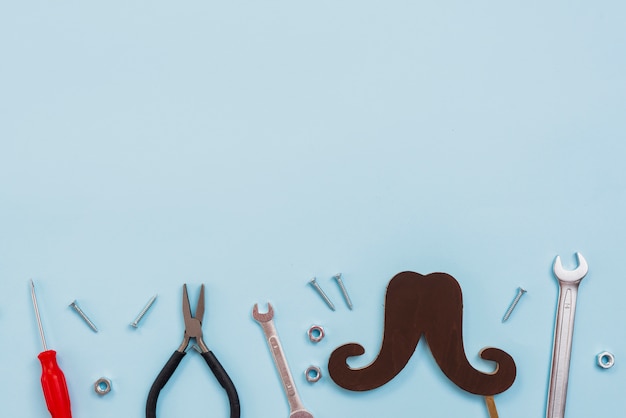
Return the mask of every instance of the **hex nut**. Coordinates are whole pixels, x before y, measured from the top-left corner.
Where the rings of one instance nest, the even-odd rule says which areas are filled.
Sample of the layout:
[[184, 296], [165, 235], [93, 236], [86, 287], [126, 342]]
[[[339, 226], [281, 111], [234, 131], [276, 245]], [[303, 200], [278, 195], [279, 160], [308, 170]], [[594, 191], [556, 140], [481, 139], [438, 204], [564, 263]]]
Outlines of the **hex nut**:
[[316, 366], [310, 366], [306, 369], [305, 374], [306, 380], [311, 383], [312, 383], [316, 382], [320, 380], [322, 375], [320, 368]]
[[99, 379], [94, 383], [94, 389], [97, 394], [102, 396], [107, 394], [110, 392], [112, 387], [111, 380], [107, 378], [103, 377]]
[[322, 327], [318, 325], [314, 325], [309, 328], [309, 329], [307, 333], [311, 342], [315, 343], [319, 342], [324, 338], [325, 334], [323, 327]]
[[604, 369], [606, 369], [610, 368], [614, 365], [615, 361], [615, 358], [613, 354], [607, 351], [603, 351], [597, 355], [597, 362], [598, 366]]

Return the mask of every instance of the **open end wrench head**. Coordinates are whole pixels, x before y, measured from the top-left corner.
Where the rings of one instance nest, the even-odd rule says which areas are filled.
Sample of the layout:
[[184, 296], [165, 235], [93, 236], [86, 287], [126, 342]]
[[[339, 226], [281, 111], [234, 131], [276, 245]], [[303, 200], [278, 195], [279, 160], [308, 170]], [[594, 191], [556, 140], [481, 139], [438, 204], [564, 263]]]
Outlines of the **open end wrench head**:
[[584, 257], [578, 251], [576, 254], [578, 262], [578, 267], [573, 270], [565, 270], [562, 265], [560, 256], [557, 256], [554, 262], [553, 269], [554, 273], [556, 277], [560, 282], [575, 283], [581, 281], [586, 275], [588, 271], [588, 265]]
[[255, 320], [259, 322], [264, 323], [271, 321], [274, 315], [274, 313], [272, 305], [268, 302], [267, 305], [269, 310], [265, 313], [259, 313], [258, 308], [258, 304], [253, 305], [252, 315]]

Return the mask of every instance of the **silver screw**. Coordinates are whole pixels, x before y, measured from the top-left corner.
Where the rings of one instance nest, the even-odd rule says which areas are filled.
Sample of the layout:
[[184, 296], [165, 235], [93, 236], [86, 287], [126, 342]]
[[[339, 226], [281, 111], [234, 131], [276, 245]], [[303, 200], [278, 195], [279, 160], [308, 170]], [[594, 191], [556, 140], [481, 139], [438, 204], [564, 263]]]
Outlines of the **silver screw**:
[[344, 284], [342, 280], [341, 273], [336, 274], [332, 277], [335, 278], [343, 294], [345, 300], [350, 310], [352, 310], [353, 306]]
[[328, 297], [316, 281], [315, 277], [310, 280], [309, 284], [314, 288], [323, 299], [324, 300], [331, 310], [335, 311], [335, 307]]
[[510, 305], [505, 314], [502, 320], [502, 322], [503, 322], [507, 321], [510, 316], [512, 312], [523, 295], [523, 294], [527, 292], [526, 290], [520, 287], [519, 286], [518, 291], [518, 292], [516, 296]]
[[158, 295], [154, 295], [147, 303], [145, 306], [130, 325], [135, 328], [137, 328], [139, 323], [146, 314], [147, 312], [151, 307], [154, 303]]
[[69, 306], [73, 308], [78, 314], [87, 324], [93, 331], [97, 333], [98, 331], [97, 327], [95, 325], [86, 315], [78, 305], [77, 304], [75, 299]]

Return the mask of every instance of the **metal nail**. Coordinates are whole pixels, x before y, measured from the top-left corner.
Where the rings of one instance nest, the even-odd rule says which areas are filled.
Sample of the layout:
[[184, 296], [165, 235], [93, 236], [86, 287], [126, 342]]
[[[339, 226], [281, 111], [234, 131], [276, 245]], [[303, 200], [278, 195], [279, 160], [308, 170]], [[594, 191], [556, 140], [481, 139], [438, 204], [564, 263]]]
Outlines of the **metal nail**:
[[345, 300], [350, 310], [352, 310], [353, 306], [344, 284], [342, 280], [342, 275], [340, 272], [332, 277], [335, 278], [341, 290]]
[[135, 328], [137, 328], [139, 323], [146, 314], [147, 312], [151, 307], [154, 303], [158, 295], [154, 295], [147, 303], [145, 306], [130, 325]]
[[78, 314], [87, 324], [93, 331], [97, 333], [98, 331], [97, 327], [95, 325], [87, 316], [77, 304], [76, 300], [74, 300], [69, 306], [73, 308]]
[[335, 311], [335, 307], [328, 297], [316, 281], [315, 277], [310, 280], [309, 284], [314, 288], [323, 299], [329, 307], [331, 310]]
[[519, 286], [518, 291], [518, 292], [516, 296], [510, 305], [505, 314], [502, 320], [502, 322], [503, 322], [507, 321], [510, 316], [512, 312], [523, 295], [523, 294], [527, 292], [526, 290], [520, 287]]

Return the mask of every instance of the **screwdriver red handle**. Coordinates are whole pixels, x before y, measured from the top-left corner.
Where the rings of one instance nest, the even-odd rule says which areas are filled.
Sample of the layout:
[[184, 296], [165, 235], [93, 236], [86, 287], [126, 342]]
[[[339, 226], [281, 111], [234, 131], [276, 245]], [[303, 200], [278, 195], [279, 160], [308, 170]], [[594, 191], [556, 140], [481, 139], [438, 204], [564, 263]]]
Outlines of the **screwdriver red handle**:
[[38, 357], [42, 366], [42, 370], [41, 383], [48, 410], [50, 411], [52, 418], [71, 418], [71, 413], [70, 400], [65, 377], [62, 371], [59, 367], [56, 358], [56, 351], [52, 350], [48, 350], [39, 354]]

